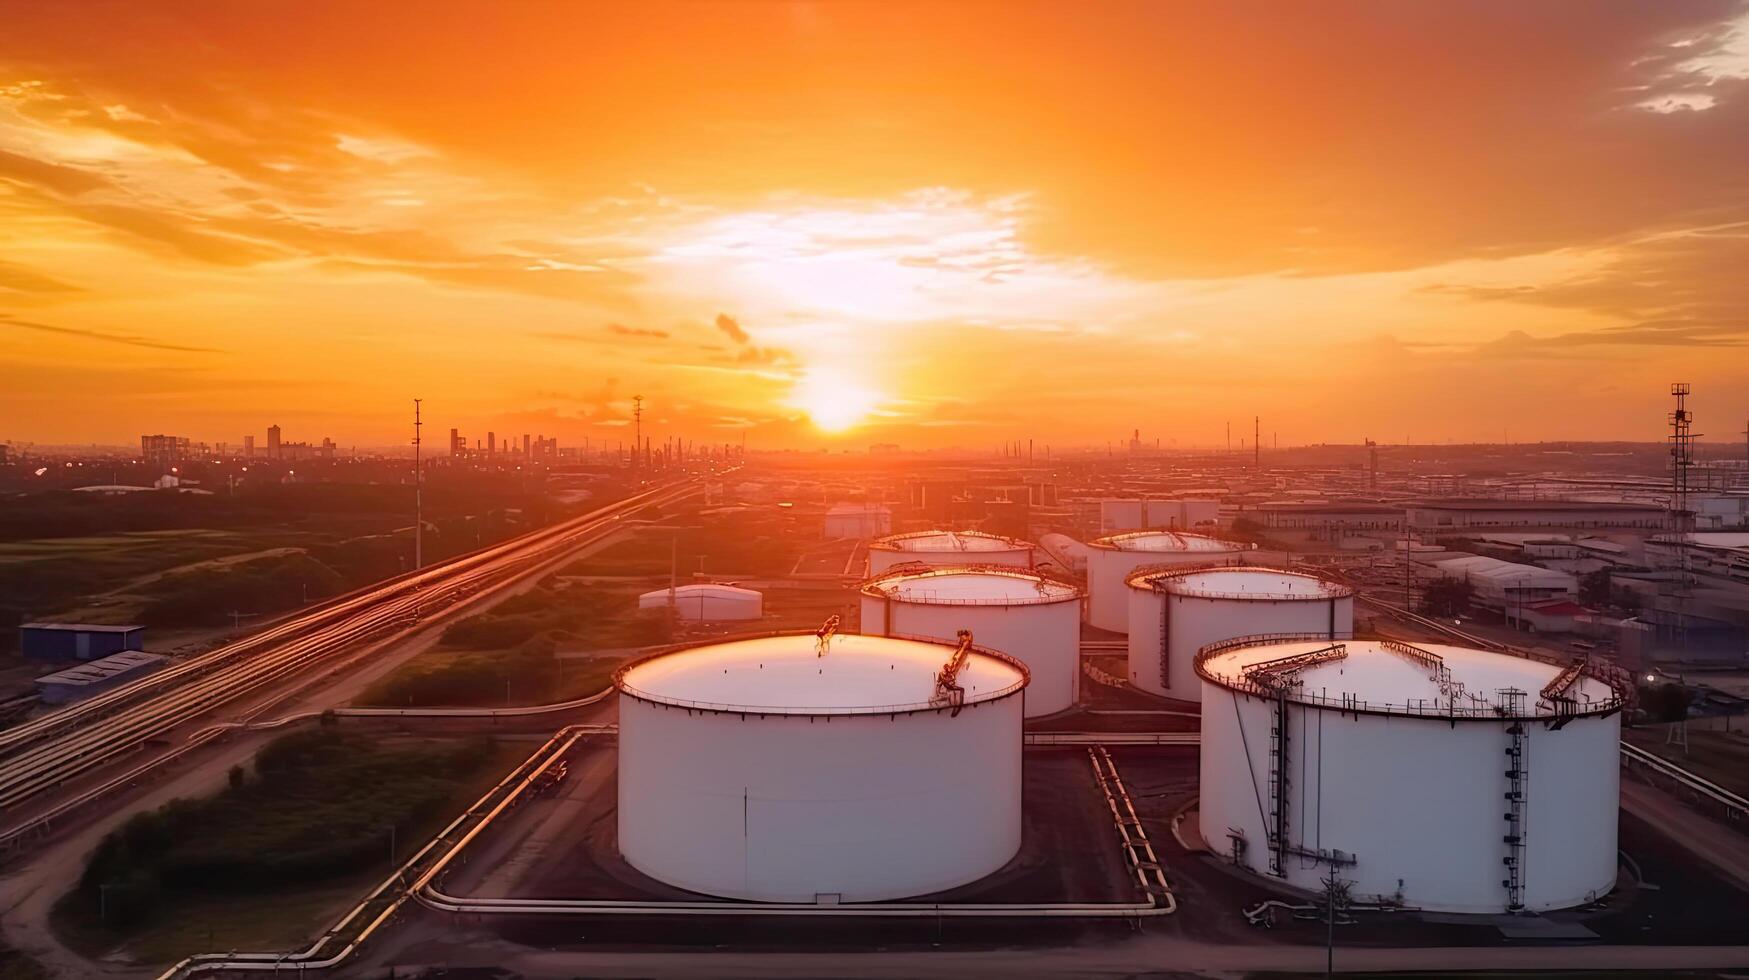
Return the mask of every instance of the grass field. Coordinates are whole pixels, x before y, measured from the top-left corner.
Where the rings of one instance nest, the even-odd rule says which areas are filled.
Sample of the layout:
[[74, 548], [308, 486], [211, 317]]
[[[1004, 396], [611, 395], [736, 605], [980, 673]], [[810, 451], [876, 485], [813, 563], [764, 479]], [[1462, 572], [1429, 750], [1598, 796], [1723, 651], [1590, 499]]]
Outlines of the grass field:
[[374, 706], [476, 706], [555, 703], [594, 693], [604, 688], [622, 657], [561, 657], [557, 654], [596, 650], [634, 648], [665, 642], [668, 635], [662, 619], [637, 614], [634, 592], [577, 584], [562, 585], [551, 577], [535, 588], [510, 598], [488, 610], [458, 621], [445, 630], [437, 646], [422, 652], [369, 687], [355, 703]]
[[372, 739], [321, 729], [285, 736], [264, 749], [257, 767], [276, 761], [241, 785], [204, 799], [179, 802], [110, 836], [94, 855], [80, 887], [58, 902], [53, 920], [58, 935], [70, 947], [91, 958], [120, 957], [146, 963], [165, 963], [196, 952], [231, 949], [276, 951], [302, 946], [391, 871], [388, 827], [395, 826], [395, 861], [404, 860], [528, 753], [527, 745], [469, 744], [463, 740]]

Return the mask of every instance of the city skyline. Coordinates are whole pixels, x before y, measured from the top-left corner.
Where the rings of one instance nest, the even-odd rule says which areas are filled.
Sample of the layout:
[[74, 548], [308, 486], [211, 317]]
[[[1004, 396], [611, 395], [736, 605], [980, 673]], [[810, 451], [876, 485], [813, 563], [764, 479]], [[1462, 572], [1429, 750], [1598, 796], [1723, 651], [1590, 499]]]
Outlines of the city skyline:
[[647, 428], [703, 442], [740, 439], [762, 448], [991, 446], [1017, 437], [1070, 446], [1117, 440], [1137, 424], [1178, 445], [1220, 446], [1224, 425], [1260, 414], [1281, 442], [1660, 440], [1669, 380], [1688, 379], [1710, 438], [1729, 444], [1749, 413], [1749, 297], [1742, 288], [1749, 201], [1736, 174], [1749, 148], [1749, 17], [1738, 3], [1394, 6], [1272, 12], [1137, 6], [693, 5], [681, 19], [659, 8], [512, 7], [483, 35], [465, 9], [437, 6], [413, 18], [348, 5], [20, 6], [0, 47], [0, 334], [7, 436], [43, 443], [129, 444], [144, 430], [238, 440], [262, 418], [366, 446], [405, 443], [412, 396], [471, 431], [544, 432], [570, 443], [624, 438], [634, 393], [648, 397]]

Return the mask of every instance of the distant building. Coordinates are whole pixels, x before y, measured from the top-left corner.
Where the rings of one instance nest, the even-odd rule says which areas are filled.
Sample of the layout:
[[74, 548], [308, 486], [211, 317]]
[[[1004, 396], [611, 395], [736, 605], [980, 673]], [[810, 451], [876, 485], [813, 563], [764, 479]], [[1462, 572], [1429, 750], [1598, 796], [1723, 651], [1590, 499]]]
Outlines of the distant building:
[[672, 608], [677, 618], [684, 620], [713, 622], [718, 621], [757, 620], [762, 616], [762, 594], [756, 591], [729, 585], [700, 583], [680, 586], [673, 589], [662, 589], [642, 594], [639, 599], [639, 611], [660, 611]]
[[244, 440], [243, 454], [245, 458], [253, 458], [255, 454], [255, 437], [252, 435], [245, 435]]
[[449, 451], [451, 456], [462, 456], [466, 455], [466, 441], [458, 429], [451, 427], [449, 435]]
[[1549, 604], [1572, 601], [1577, 593], [1577, 578], [1571, 574], [1535, 565], [1521, 564], [1484, 556], [1471, 555], [1432, 562], [1432, 566], [1443, 577], [1468, 581], [1474, 590], [1473, 600], [1476, 605], [1501, 613], [1509, 620], [1516, 621], [1529, 610]]
[[281, 457], [281, 428], [277, 425], [271, 425], [267, 430], [267, 450], [269, 458], [277, 460]]
[[147, 463], [166, 470], [187, 458], [191, 450], [191, 440], [185, 437], [157, 434], [159, 435], [141, 435], [141, 456]]
[[19, 627], [21, 652], [26, 659], [55, 660], [75, 659], [83, 661], [96, 659], [125, 651], [143, 649], [143, 627], [135, 625], [97, 625], [32, 622]]
[[1244, 514], [1268, 529], [1274, 530], [1310, 532], [1314, 539], [1337, 538], [1351, 534], [1378, 532], [1394, 533], [1403, 529], [1404, 509], [1399, 506], [1359, 502], [1351, 503], [1272, 502], [1258, 505]]
[[1667, 513], [1661, 506], [1638, 503], [1574, 500], [1505, 500], [1454, 499], [1420, 501], [1407, 504], [1407, 520], [1411, 529], [1432, 534], [1448, 529], [1512, 528], [1517, 527], [1630, 528], [1656, 529], [1666, 525]]
[[824, 537], [828, 539], [849, 539], [878, 537], [891, 533], [891, 510], [884, 505], [846, 502], [834, 505], [828, 511], [824, 520]]
[[60, 705], [83, 699], [136, 678], [161, 665], [168, 658], [135, 650], [130, 650], [104, 657], [37, 678], [35, 683], [39, 697], [44, 704]]

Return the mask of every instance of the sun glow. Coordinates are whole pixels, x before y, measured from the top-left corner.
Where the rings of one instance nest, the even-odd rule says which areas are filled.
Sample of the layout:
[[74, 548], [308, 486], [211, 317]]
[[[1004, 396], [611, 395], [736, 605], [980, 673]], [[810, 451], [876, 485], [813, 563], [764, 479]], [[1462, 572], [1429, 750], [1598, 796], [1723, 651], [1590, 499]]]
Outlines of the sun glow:
[[842, 432], [860, 423], [876, 410], [881, 400], [879, 393], [851, 379], [845, 372], [829, 367], [809, 368], [796, 382], [789, 403], [805, 413], [816, 427], [827, 432]]

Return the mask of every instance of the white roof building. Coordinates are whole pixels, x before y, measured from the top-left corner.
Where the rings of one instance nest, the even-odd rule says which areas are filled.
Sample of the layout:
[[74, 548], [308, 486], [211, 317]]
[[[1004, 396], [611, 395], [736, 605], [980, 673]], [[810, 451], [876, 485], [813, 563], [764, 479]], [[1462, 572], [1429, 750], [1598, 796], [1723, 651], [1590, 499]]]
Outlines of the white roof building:
[[645, 593], [639, 597], [639, 610], [664, 610], [672, 606], [678, 619], [693, 621], [728, 621], [757, 620], [763, 616], [762, 594], [756, 591], [729, 585], [703, 583], [685, 585], [670, 589], [662, 589]]

